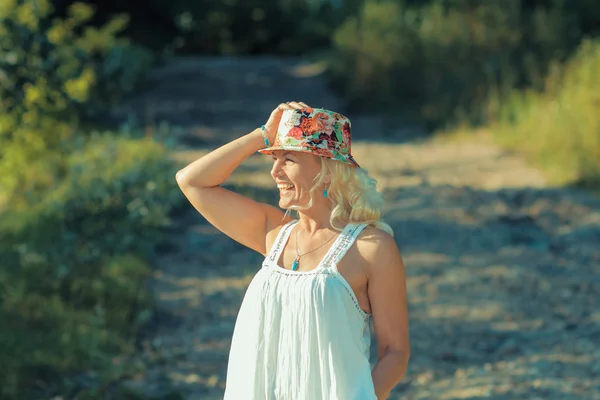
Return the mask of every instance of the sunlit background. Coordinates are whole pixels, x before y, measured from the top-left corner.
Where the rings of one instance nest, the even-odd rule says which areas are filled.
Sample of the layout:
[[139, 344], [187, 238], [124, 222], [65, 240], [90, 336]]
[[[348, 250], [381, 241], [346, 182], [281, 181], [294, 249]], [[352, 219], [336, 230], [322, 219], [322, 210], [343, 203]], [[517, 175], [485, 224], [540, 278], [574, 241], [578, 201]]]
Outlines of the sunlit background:
[[[376, 178], [387, 200], [384, 219], [392, 226], [407, 269], [412, 354], [408, 372], [389, 399], [558, 399], [581, 400], [600, 399], [600, 294], [600, 1], [591, 0], [153, 0], [140, 1], [0, 0], [0, 399], [222, 399], [231, 334], [242, 297], [262, 258], [214, 229], [189, 204], [175, 183], [175, 173], [194, 159], [262, 125], [279, 102], [295, 100], [345, 113], [352, 121], [354, 158]], [[269, 175], [269, 158], [253, 154], [226, 182], [227, 187], [276, 206], [278, 194]], [[377, 363], [374, 340], [371, 363]]]

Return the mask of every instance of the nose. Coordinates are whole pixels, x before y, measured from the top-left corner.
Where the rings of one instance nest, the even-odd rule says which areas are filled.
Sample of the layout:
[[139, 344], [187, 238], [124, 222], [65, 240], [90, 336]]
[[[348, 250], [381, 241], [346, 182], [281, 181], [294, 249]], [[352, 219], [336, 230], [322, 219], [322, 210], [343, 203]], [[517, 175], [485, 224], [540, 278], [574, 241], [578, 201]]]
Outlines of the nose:
[[271, 169], [270, 173], [273, 179], [275, 179], [280, 176], [281, 176], [283, 171], [282, 170], [281, 165], [282, 163], [278, 162], [280, 161], [276, 159], [274, 160], [273, 161], [273, 165]]

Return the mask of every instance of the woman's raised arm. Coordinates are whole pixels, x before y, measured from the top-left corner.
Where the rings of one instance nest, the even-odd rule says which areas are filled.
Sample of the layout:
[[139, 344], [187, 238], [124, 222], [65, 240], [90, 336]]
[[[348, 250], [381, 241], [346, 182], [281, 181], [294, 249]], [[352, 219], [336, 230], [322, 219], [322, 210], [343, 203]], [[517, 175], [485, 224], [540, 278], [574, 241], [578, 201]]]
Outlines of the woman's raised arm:
[[[284, 213], [279, 209], [266, 203], [262, 203], [224, 188], [220, 186], [246, 158], [265, 146], [260, 127], [253, 131], [218, 148], [206, 155], [191, 163], [176, 173], [176, 180], [183, 193], [198, 212], [210, 223], [222, 232], [236, 241], [266, 256], [266, 235], [277, 226], [288, 221], [283, 219]], [[274, 133], [281, 117], [281, 113], [290, 106], [283, 104], [274, 110], [267, 124], [270, 142], [274, 141]]]

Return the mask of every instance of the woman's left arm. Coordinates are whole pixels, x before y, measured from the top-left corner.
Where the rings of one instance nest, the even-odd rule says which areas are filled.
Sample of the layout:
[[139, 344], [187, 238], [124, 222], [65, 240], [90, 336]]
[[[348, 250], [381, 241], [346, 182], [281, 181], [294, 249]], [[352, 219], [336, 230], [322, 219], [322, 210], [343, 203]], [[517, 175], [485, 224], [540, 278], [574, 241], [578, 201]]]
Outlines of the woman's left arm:
[[393, 387], [401, 381], [407, 369], [410, 352], [407, 299], [406, 292], [406, 280], [403, 261], [398, 248], [392, 236], [382, 231], [378, 231], [365, 240], [361, 253], [367, 263], [368, 285], [368, 292], [378, 350], [378, 361], [371, 373], [378, 400], [386, 400]]

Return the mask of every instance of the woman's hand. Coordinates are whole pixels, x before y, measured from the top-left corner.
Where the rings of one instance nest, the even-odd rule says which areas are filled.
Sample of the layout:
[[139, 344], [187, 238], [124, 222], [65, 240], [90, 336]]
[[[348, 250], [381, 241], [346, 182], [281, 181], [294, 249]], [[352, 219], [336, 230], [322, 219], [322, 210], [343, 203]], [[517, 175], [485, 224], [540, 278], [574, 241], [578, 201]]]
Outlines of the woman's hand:
[[278, 127], [281, 120], [283, 111], [289, 109], [295, 109], [308, 108], [309, 106], [302, 102], [298, 102], [292, 101], [293, 102], [282, 103], [272, 112], [268, 120], [265, 124], [265, 132], [271, 146], [274, 143]]

